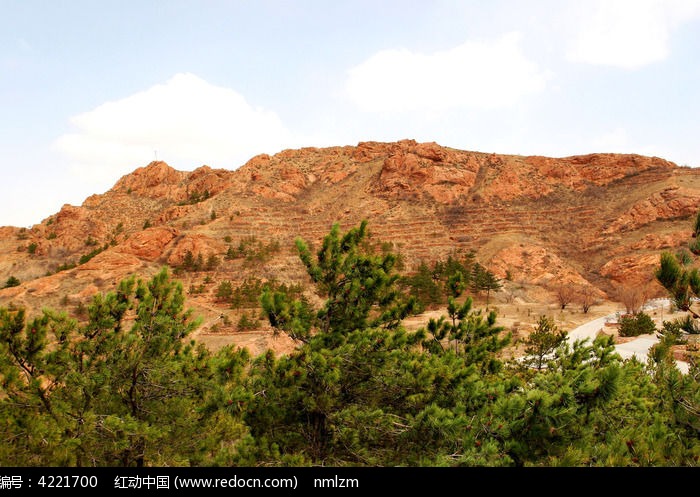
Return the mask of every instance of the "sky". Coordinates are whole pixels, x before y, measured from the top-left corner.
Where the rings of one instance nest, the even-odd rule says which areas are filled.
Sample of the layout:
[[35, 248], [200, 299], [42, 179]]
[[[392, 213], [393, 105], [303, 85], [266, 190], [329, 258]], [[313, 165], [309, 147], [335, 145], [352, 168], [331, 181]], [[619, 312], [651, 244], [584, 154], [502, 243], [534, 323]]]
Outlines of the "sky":
[[117, 0], [0, 0], [0, 226], [31, 227], [59, 211], [64, 204], [81, 205], [88, 196], [109, 190], [122, 176], [159, 159], [179, 170], [191, 171], [203, 165], [234, 170], [259, 153], [273, 154], [291, 148], [354, 145], [362, 141], [390, 141], [409, 139], [478, 152], [559, 157], [600, 152], [631, 153], [661, 157], [682, 166], [700, 167], [700, 0], [371, 0]]

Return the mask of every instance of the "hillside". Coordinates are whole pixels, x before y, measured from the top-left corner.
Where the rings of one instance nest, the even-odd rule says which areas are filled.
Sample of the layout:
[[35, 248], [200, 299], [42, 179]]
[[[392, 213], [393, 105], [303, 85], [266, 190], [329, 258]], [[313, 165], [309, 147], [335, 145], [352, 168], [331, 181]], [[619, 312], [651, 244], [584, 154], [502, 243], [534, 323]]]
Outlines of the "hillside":
[[[516, 290], [519, 303], [552, 303], [557, 286], [569, 282], [579, 287], [589, 287], [602, 298], [615, 302], [620, 287], [646, 287], [651, 294], [656, 290], [652, 272], [662, 250], [676, 250], [686, 246], [691, 234], [690, 219], [700, 207], [700, 170], [679, 166], [659, 158], [635, 155], [595, 154], [562, 158], [489, 154], [452, 149], [434, 144], [407, 140], [391, 143], [367, 142], [352, 146], [287, 150], [272, 156], [258, 155], [235, 171], [202, 167], [190, 172], [177, 171], [163, 162], [153, 162], [119, 179], [110, 191], [88, 197], [81, 206], [67, 206], [31, 228], [0, 227], [0, 282], [14, 275], [22, 284], [0, 290], [0, 305], [26, 306], [33, 313], [44, 307], [71, 307], [77, 314], [95, 292], [107, 292], [121, 279], [134, 273], [148, 278], [164, 265], [178, 268], [188, 264], [188, 252], [205, 263], [197, 271], [181, 270], [178, 276], [189, 290], [189, 304], [205, 318], [199, 335], [213, 345], [234, 342], [259, 351], [270, 345], [284, 351], [293, 345], [263, 326], [247, 332], [235, 331], [242, 309], [234, 310], [216, 299], [217, 285], [226, 280], [235, 287], [252, 277], [289, 283], [306, 283], [305, 271], [296, 256], [293, 243], [296, 236], [317, 244], [336, 220], [345, 229], [367, 218], [374, 237], [402, 255], [406, 272], [454, 252], [475, 250], [477, 259], [501, 278], [509, 277], [511, 301]], [[227, 259], [227, 251], [239, 248], [246, 249]]]

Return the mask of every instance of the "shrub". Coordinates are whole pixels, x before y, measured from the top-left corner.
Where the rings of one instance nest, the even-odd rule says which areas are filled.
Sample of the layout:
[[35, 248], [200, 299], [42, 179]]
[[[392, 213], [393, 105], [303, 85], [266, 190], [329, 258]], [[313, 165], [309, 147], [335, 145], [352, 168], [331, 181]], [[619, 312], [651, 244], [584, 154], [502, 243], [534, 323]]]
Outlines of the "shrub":
[[56, 272], [58, 272], [72, 269], [76, 267], [76, 264], [73, 262], [64, 262], [66, 263], [60, 265], [56, 268]]
[[677, 319], [672, 321], [663, 321], [662, 327], [658, 332], [663, 336], [664, 340], [671, 344], [681, 344], [688, 343], [684, 336], [683, 329], [682, 331], [680, 320]]
[[680, 329], [690, 334], [700, 334], [700, 328], [697, 323], [695, 319], [688, 315], [677, 320], [678, 326], [679, 324]]
[[100, 253], [108, 248], [107, 244], [103, 245], [105, 246], [99, 247], [98, 247], [90, 252], [81, 256], [79, 260], [78, 264], [84, 264]]
[[220, 261], [217, 256], [213, 255], [215, 254], [210, 254], [207, 259], [206, 265], [206, 269], [208, 270], [212, 270], [216, 268], [220, 263]]
[[640, 335], [653, 333], [656, 329], [655, 323], [653, 321], [650, 316], [643, 312], [640, 312], [633, 316], [625, 315], [620, 320], [619, 335], [623, 337], [635, 337]]
[[681, 249], [676, 253], [676, 257], [678, 261], [681, 265], [686, 266], [690, 265], [693, 261], [693, 259], [690, 253], [685, 249]]
[[20, 280], [14, 276], [10, 276], [7, 280], [4, 287], [5, 288], [15, 287], [20, 285]]
[[237, 327], [238, 331], [243, 331], [256, 329], [258, 326], [258, 320], [253, 315], [249, 316], [247, 312], [244, 312], [238, 322]]
[[233, 294], [233, 288], [231, 283], [228, 279], [220, 283], [217, 289], [216, 293], [216, 297], [221, 300], [225, 301], [229, 301]]
[[237, 249], [233, 250], [227, 250], [226, 259], [237, 258], [244, 258], [246, 263], [251, 264], [264, 263], [269, 261], [273, 255], [280, 251], [280, 243], [276, 240], [271, 240], [266, 244], [259, 240], [254, 236], [250, 236], [242, 238]]
[[700, 255], [700, 238], [696, 238], [689, 243], [689, 248], [692, 253], [696, 255]]
[[229, 245], [225, 257], [225, 259], [230, 260], [234, 259], [237, 257], [237, 253], [236, 252], [231, 245]]

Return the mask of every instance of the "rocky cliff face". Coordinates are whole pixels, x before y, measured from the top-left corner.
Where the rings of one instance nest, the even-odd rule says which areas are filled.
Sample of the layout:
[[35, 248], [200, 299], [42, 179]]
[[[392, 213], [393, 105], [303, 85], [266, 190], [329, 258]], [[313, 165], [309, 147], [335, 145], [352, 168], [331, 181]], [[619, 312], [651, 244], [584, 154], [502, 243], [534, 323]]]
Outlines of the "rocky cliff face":
[[[653, 270], [661, 250], [677, 250], [686, 245], [690, 235], [690, 219], [700, 207], [700, 170], [680, 167], [659, 158], [630, 155], [598, 154], [561, 158], [510, 156], [457, 150], [434, 144], [405, 140], [391, 143], [367, 142], [352, 146], [287, 150], [273, 156], [259, 155], [235, 171], [202, 167], [190, 172], [177, 171], [163, 162], [154, 162], [118, 180], [111, 190], [90, 197], [80, 206], [68, 205], [30, 229], [0, 227], [0, 284], [12, 275], [22, 280], [21, 286], [0, 290], [0, 305], [24, 305], [31, 309], [87, 301], [92, 293], [110, 290], [119, 279], [136, 273], [147, 277], [163, 265], [181, 266], [188, 252], [219, 263], [196, 273], [186, 272], [180, 277], [197, 291], [190, 292], [191, 303], [210, 316], [208, 327], [213, 327], [226, 309], [216, 303], [215, 288], [219, 281], [240, 282], [252, 276], [283, 281], [304, 281], [304, 271], [294, 255], [293, 240], [298, 236], [317, 244], [335, 221], [346, 229], [367, 218], [375, 238], [388, 243], [405, 258], [406, 271], [459, 250], [475, 250], [479, 260], [502, 277], [509, 276], [534, 285], [549, 286], [565, 281], [607, 292], [617, 284], [653, 284]], [[242, 259], [225, 259], [225, 253], [245, 241], [278, 241], [280, 250], [264, 261], [251, 264]]]

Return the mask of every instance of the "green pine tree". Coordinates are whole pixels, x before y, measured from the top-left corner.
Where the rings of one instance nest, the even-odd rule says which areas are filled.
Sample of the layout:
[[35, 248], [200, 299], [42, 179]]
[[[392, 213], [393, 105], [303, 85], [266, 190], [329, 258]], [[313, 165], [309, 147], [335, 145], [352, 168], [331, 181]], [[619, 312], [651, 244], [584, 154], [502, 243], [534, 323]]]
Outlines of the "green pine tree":
[[551, 317], [541, 315], [535, 328], [529, 335], [525, 341], [526, 348], [525, 349], [526, 357], [524, 363], [537, 369], [540, 370], [545, 366], [546, 360], [560, 345], [566, 341], [567, 333], [559, 328]]
[[0, 456], [4, 464], [24, 466], [105, 466], [202, 465], [229, 457], [222, 449], [222, 440], [236, 441], [245, 435], [239, 417], [228, 414], [223, 399], [243, 396], [229, 383], [237, 381], [229, 375], [224, 381], [219, 365], [227, 362], [240, 376], [248, 355], [227, 349], [214, 356], [187, 338], [199, 322], [183, 307], [184, 297], [180, 283], [172, 281], [163, 269], [148, 282], [132, 278], [122, 281], [115, 292], [96, 296], [88, 308], [88, 320], [83, 326], [63, 314], [47, 310], [27, 322], [23, 311], [0, 310], [0, 376], [3, 380], [0, 401], [3, 431], [7, 435]]

